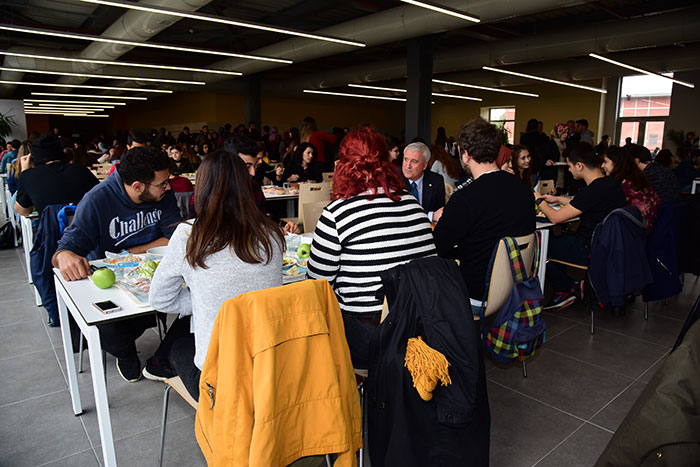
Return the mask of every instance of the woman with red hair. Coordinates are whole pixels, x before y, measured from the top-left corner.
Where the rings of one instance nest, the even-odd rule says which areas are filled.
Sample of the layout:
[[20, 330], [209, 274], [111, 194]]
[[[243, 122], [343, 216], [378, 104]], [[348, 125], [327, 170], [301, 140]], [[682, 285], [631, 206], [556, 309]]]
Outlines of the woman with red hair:
[[381, 287], [380, 273], [414, 259], [436, 254], [430, 222], [425, 212], [414, 197], [404, 191], [404, 184], [398, 172], [390, 161], [389, 150], [384, 136], [369, 128], [361, 127], [347, 134], [340, 145], [337, 164], [333, 180], [333, 193], [331, 202], [324, 209], [316, 228], [307, 271], [311, 278], [329, 280], [336, 294], [344, 317], [346, 332], [354, 366], [358, 368], [367, 368], [368, 356], [368, 337], [372, 328], [378, 325], [383, 303], [376, 293]]

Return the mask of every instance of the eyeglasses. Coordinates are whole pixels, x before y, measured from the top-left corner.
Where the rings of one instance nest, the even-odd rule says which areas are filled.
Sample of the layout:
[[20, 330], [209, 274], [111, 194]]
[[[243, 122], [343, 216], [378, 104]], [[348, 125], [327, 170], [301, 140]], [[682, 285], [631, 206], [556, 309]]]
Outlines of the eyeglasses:
[[146, 183], [144, 182], [145, 185], [154, 186], [160, 187], [162, 190], [166, 190], [170, 183], [169, 179], [167, 179], [161, 183], [156, 184]]

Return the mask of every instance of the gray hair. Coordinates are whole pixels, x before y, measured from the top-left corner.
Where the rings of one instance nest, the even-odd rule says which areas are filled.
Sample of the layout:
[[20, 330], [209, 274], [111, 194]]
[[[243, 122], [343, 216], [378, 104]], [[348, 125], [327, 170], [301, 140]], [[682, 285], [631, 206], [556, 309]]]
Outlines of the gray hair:
[[431, 155], [430, 150], [427, 145], [421, 142], [414, 142], [406, 146], [404, 150], [404, 155], [408, 150], [414, 151], [421, 152], [423, 155], [425, 163], [429, 162]]

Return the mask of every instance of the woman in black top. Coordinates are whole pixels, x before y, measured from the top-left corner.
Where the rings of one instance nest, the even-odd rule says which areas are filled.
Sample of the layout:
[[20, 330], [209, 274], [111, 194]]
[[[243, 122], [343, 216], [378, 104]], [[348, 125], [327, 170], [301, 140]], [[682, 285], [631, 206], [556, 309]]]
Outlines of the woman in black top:
[[315, 161], [317, 154], [315, 146], [310, 143], [301, 143], [295, 152], [291, 163], [286, 167], [282, 173], [278, 170], [276, 177], [278, 184], [286, 182], [304, 182], [309, 181], [322, 182], [322, 165]]
[[173, 175], [179, 175], [183, 173], [190, 173], [194, 172], [194, 168], [188, 159], [183, 158], [183, 152], [179, 146], [173, 145], [168, 150], [168, 154], [170, 158], [170, 173]]

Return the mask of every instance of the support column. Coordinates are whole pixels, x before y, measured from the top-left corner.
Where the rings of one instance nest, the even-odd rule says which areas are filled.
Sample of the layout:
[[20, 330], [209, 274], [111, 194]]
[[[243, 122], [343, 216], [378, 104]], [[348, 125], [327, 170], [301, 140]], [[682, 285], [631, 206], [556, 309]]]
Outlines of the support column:
[[407, 48], [407, 96], [405, 116], [405, 122], [406, 144], [416, 137], [421, 137], [429, 146], [431, 141], [431, 102], [433, 59], [433, 48], [434, 40], [432, 36], [409, 39], [406, 44]]
[[252, 76], [245, 78], [245, 84], [244, 88], [245, 96], [245, 121], [246, 127], [251, 122], [255, 123], [257, 128], [260, 129], [262, 124], [261, 111], [261, 105], [260, 82], [258, 76]]

